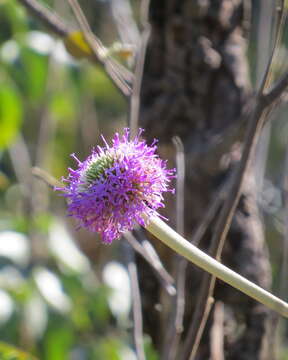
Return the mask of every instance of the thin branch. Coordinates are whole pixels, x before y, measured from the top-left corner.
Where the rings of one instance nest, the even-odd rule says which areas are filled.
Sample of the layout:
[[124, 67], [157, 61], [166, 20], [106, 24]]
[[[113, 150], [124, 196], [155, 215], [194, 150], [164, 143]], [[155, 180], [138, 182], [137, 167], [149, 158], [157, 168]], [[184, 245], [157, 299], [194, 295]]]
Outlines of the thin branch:
[[132, 8], [130, 0], [111, 0], [110, 3], [111, 11], [113, 18], [118, 30], [118, 33], [122, 42], [133, 46], [138, 46], [140, 38], [139, 31], [134, 17]]
[[34, 0], [18, 0], [21, 4], [25, 6], [33, 15], [47, 26], [52, 32], [61, 37], [63, 37], [67, 36], [70, 31], [69, 27], [66, 25], [56, 13], [46, 7], [41, 3], [41, 4]]
[[138, 282], [138, 278], [137, 269], [134, 256], [134, 251], [127, 242], [123, 242], [123, 247], [125, 252], [125, 256], [127, 261], [127, 266], [130, 280], [132, 296], [133, 325], [133, 333], [134, 339], [135, 349], [137, 356], [137, 360], [145, 360], [144, 346], [143, 337], [143, 328], [142, 309], [140, 291]]
[[237, 119], [232, 123], [220, 134], [208, 134], [207, 137], [209, 141], [206, 140], [202, 142], [196, 141], [195, 142], [191, 141], [192, 145], [186, 154], [187, 160], [187, 174], [189, 169], [193, 169], [196, 167], [200, 167], [204, 171], [208, 170], [210, 174], [211, 172], [218, 173], [218, 163], [223, 154], [229, 152], [232, 145], [236, 142], [243, 142], [246, 128], [252, 113], [254, 111], [256, 102], [256, 95], [252, 93], [243, 106], [241, 113]]
[[[216, 164], [218, 159], [226, 152], [230, 149], [232, 144], [236, 141], [243, 141], [245, 135], [245, 131], [248, 121], [251, 117], [251, 113], [255, 107], [258, 94], [260, 94], [262, 88], [266, 103], [266, 107], [279, 100], [280, 96], [288, 85], [288, 79], [286, 74], [279, 80], [276, 83], [268, 93], [268, 89], [272, 78], [272, 66], [277, 53], [277, 48], [279, 44], [283, 30], [283, 26], [287, 16], [287, 11], [283, 9], [283, 4], [279, 11], [278, 21], [276, 25], [275, 37], [275, 41], [272, 54], [271, 54], [261, 82], [260, 90], [255, 94], [251, 94], [243, 108], [239, 118], [229, 126], [225, 130], [221, 135], [215, 135], [211, 134], [209, 137], [209, 143], [206, 142], [202, 144], [195, 142], [196, 146], [190, 149], [187, 158], [190, 163], [187, 168], [194, 168], [197, 163], [201, 158], [201, 167], [208, 169], [210, 173], [213, 168], [213, 164]], [[214, 171], [218, 171], [217, 166]]]
[[[254, 148], [259, 135], [261, 132], [267, 112], [261, 96], [251, 117], [246, 134], [243, 153], [240, 162], [234, 172], [231, 186], [229, 190], [229, 195], [225, 202], [221, 211], [214, 230], [209, 251], [209, 254], [219, 260], [220, 260], [226, 237], [232, 221], [241, 193], [241, 187], [247, 170], [250, 163]], [[199, 298], [197, 302], [197, 316], [197, 321], [195, 317], [195, 322], [192, 322], [185, 343], [185, 353], [187, 358], [190, 346], [195, 343], [195, 339], [200, 336], [199, 333], [204, 328], [200, 323], [205, 321], [206, 324], [208, 316], [207, 309], [210, 308], [210, 299], [213, 293], [215, 284], [215, 277], [212, 277], [208, 274], [204, 274], [201, 283], [201, 288]], [[202, 314], [207, 314], [206, 318], [204, 319]], [[193, 357], [196, 352], [193, 350]], [[190, 360], [194, 359], [190, 356]]]
[[[200, 242], [208, 228], [211, 224], [215, 217], [223, 201], [227, 195], [227, 191], [229, 187], [231, 182], [231, 178], [229, 178], [222, 186], [220, 190], [217, 193], [214, 199], [210, 203], [207, 207], [203, 217], [202, 217], [201, 221], [197, 226], [192, 237], [189, 241], [195, 245], [195, 246], [199, 246]], [[186, 268], [187, 264], [185, 259], [181, 259], [179, 262], [179, 272], [185, 273]], [[182, 331], [177, 319], [177, 323], [178, 325], [174, 327], [180, 332]], [[177, 285], [177, 294], [180, 292], [181, 295], [181, 285], [178, 287]], [[179, 173], [177, 170], [177, 180], [179, 177]], [[199, 320], [201, 315], [199, 311]], [[181, 298], [179, 294], [179, 302]], [[178, 319], [180, 319], [180, 315], [178, 315]], [[184, 280], [185, 275], [183, 275], [183, 280]], [[172, 343], [167, 341], [170, 345]], [[169, 353], [167, 356], [170, 356], [170, 351]], [[162, 358], [166, 360], [165, 356]], [[197, 312], [195, 310], [195, 315]], [[193, 332], [196, 330], [194, 328]], [[177, 214], [179, 210], [178, 208]], [[171, 354], [173, 354], [172, 350]], [[177, 277], [176, 282], [177, 284]], [[191, 327], [190, 332], [191, 334]], [[168, 333], [167, 336], [168, 339]]]
[[98, 38], [94, 35], [86, 18], [77, 0], [67, 0], [78, 22], [79, 26], [83, 33], [85, 39], [89, 45], [97, 61], [102, 64], [107, 73], [124, 96], [129, 97], [132, 91], [130, 87], [127, 83], [121, 71], [119, 66], [107, 55], [106, 49]]
[[33, 167], [32, 170], [32, 174], [36, 177], [41, 180], [45, 183], [51, 188], [53, 189], [56, 187], [63, 187], [63, 183], [62, 183], [55, 178], [50, 174], [44, 170], [38, 167]]
[[173, 284], [172, 285], [169, 291], [169, 295], [173, 296], [176, 294], [176, 290], [174, 286], [175, 281], [174, 280], [172, 276], [168, 273], [163, 264], [157, 252], [151, 243], [145, 236], [146, 233], [143, 233], [140, 228], [140, 230], [136, 232], [139, 237], [139, 240], [142, 246], [145, 250], [149, 257], [154, 263], [155, 264], [157, 269], [161, 271], [164, 278], [166, 278], [167, 283]]
[[[20, 133], [16, 140], [8, 149], [12, 165], [15, 172], [16, 177], [19, 183], [22, 184], [22, 189], [23, 196], [31, 202], [29, 198], [31, 193], [32, 188], [31, 184], [32, 182], [32, 178], [31, 173], [32, 163], [28, 148], [22, 135]], [[32, 205], [30, 204], [29, 208]]]
[[[145, 360], [144, 346], [143, 341], [143, 330], [142, 309], [140, 293], [137, 272], [137, 268], [135, 260], [135, 254], [133, 248], [129, 248], [128, 252], [130, 255], [130, 259], [128, 263], [128, 270], [130, 275], [132, 291], [133, 305], [134, 334], [134, 339], [137, 357], [138, 360]], [[142, 40], [141, 52], [136, 67], [136, 74], [134, 77], [132, 95], [130, 90], [131, 99], [129, 123], [130, 127], [130, 137], [136, 135], [136, 128], [132, 128], [131, 124], [133, 120], [135, 127], [138, 123], [139, 111], [139, 96], [142, 79], [143, 70], [146, 47], [147, 40], [143, 42], [146, 39], [143, 35]], [[153, 264], [154, 270], [158, 269], [157, 273], [159, 276], [159, 263], [161, 269], [161, 265], [160, 259], [158, 265], [155, 258], [151, 257], [149, 262]], [[77, 3], [77, 0], [69, 0], [67, 1]], [[146, 254], [149, 259], [149, 253], [147, 250]], [[130, 241], [133, 240], [130, 233]], [[162, 269], [162, 276], [163, 272], [164, 267]], [[142, 254], [144, 254], [144, 247]], [[138, 96], [138, 102], [136, 101]]]
[[271, 84], [272, 72], [272, 67], [273, 61], [276, 56], [276, 51], [279, 47], [282, 37], [283, 31], [287, 16], [287, 11], [285, 7], [285, 0], [280, 0], [281, 2], [279, 10], [279, 14], [276, 31], [275, 41], [268, 65], [264, 77], [262, 85], [260, 88], [261, 92], [259, 93], [264, 94], [267, 102], [267, 106], [268, 106], [278, 99], [279, 99], [282, 94], [288, 85], [288, 73], [285, 73], [275, 84], [272, 88], [265, 96], [265, 94], [268, 88]]
[[[287, 298], [288, 288], [287, 284], [288, 266], [288, 145], [286, 145], [285, 154], [283, 174], [282, 187], [283, 217], [284, 217], [283, 221], [282, 240], [281, 257], [279, 289], [278, 293], [281, 298]], [[273, 313], [271, 317], [271, 329], [273, 329], [273, 332], [269, 338], [269, 342], [268, 345], [270, 350], [271, 358], [279, 358], [276, 356], [277, 350], [277, 337], [279, 334], [279, 327], [281, 323], [281, 319], [278, 313]]]
[[184, 146], [180, 138], [177, 136], [172, 139], [176, 150], [176, 167], [177, 171], [176, 186], [176, 226], [178, 234], [184, 235], [184, 205], [185, 193], [184, 195], [185, 187], [185, 159]]
[[[275, 43], [275, 36], [278, 32], [278, 27], [280, 23], [274, 0], [263, 0], [259, 5], [259, 21], [257, 27], [256, 36], [255, 40], [257, 49], [256, 60], [253, 70], [255, 73], [255, 87], [258, 89], [263, 79], [263, 74], [267, 68], [267, 63], [269, 62], [272, 48]], [[271, 123], [268, 123], [262, 132], [255, 150], [255, 154], [253, 164], [253, 170], [256, 175], [257, 173], [258, 185], [256, 191], [256, 202], [257, 202], [263, 186], [264, 176], [269, 145], [271, 134]]]
[[32, 161], [25, 140], [20, 133], [16, 141], [9, 149], [9, 153], [11, 160], [18, 182], [23, 186], [19, 187], [22, 191], [24, 201], [23, 201], [25, 216], [27, 216], [27, 220], [30, 243], [31, 243], [31, 252], [33, 261], [43, 261], [47, 256], [47, 252], [44, 251], [43, 244], [39, 239], [39, 234], [37, 234], [37, 229], [31, 225], [35, 215], [39, 213], [39, 204], [41, 209], [46, 206], [46, 201], [41, 202], [43, 194], [35, 182], [35, 177], [34, 179], [31, 172], [32, 166]]
[[[85, 39], [93, 52], [94, 56], [90, 57], [89, 60], [102, 65], [107, 74], [125, 97], [129, 97], [131, 94], [130, 84], [133, 78], [132, 74], [123, 66], [112, 59], [107, 54], [107, 50], [96, 36], [91, 31], [89, 27], [89, 33], [84, 31]], [[55, 13], [36, 0], [17, 0], [25, 7], [38, 19], [44, 23], [52, 32], [61, 37], [65, 37], [75, 30], [66, 25], [64, 21]], [[87, 28], [87, 21], [85, 25], [81, 16], [81, 23], [84, 28]]]
[[225, 360], [224, 351], [224, 304], [219, 301], [215, 303], [214, 310], [214, 314], [213, 325], [211, 329], [210, 335], [211, 345], [211, 360]]
[[262, 82], [259, 89], [258, 93], [262, 95], [265, 91], [270, 85], [272, 81], [272, 70], [273, 62], [275, 58], [277, 50], [279, 47], [282, 38], [283, 30], [287, 14], [285, 8], [285, 0], [281, 0], [281, 4], [279, 10], [279, 15], [275, 31], [275, 39], [269, 60], [266, 69], [264, 73]]
[[[241, 195], [241, 189], [243, 181], [253, 155], [256, 142], [260, 134], [269, 111], [269, 106], [263, 93], [270, 84], [271, 78], [272, 63], [277, 45], [280, 37], [281, 27], [279, 26], [277, 30], [276, 38], [272, 53], [263, 78], [257, 98], [257, 102], [254, 110], [251, 116], [244, 140], [243, 153], [240, 161], [234, 172], [228, 198], [226, 200], [221, 211], [214, 230], [209, 251], [210, 255], [220, 261], [222, 252], [229, 229], [237, 206]], [[189, 360], [193, 360], [196, 354], [211, 307], [211, 299], [215, 288], [216, 278], [205, 273], [202, 278], [200, 291], [195, 311], [195, 315], [188, 332], [185, 342], [183, 352], [183, 358], [186, 359], [190, 353]], [[283, 14], [279, 15], [282, 19]], [[192, 352], [189, 352], [192, 346]], [[283, 27], [284, 21], [281, 22]], [[285, 10], [282, 7], [282, 12]]]
[[[129, 120], [130, 136], [132, 137], [136, 135], [138, 127], [139, 117], [140, 97], [140, 93], [142, 81], [147, 45], [150, 35], [150, 25], [147, 19], [147, 14], [143, 12], [141, 21], [142, 19], [143, 30], [141, 34], [140, 50], [137, 53], [137, 59], [135, 73], [134, 77], [133, 88], [130, 105], [130, 113]], [[146, 0], [148, 4], [150, 0]], [[147, 12], [149, 7], [147, 4]]]
[[265, 103], [266, 101], [266, 106], [270, 106], [275, 102], [280, 100], [281, 96], [287, 88], [288, 86], [288, 72], [286, 72], [280, 79], [276, 81], [276, 83], [272, 86], [270, 90], [263, 95]]
[[129, 124], [130, 132], [132, 137], [136, 135], [138, 127], [139, 114], [140, 98], [140, 92], [142, 80], [143, 71], [147, 45], [150, 34], [150, 29], [147, 27], [144, 31], [141, 36], [141, 43], [140, 50], [138, 54], [135, 72], [132, 95], [131, 98], [130, 111]]
[[282, 262], [280, 280], [280, 290], [279, 295], [284, 298], [288, 297], [287, 296], [288, 290], [287, 280], [288, 268], [288, 145], [287, 143], [285, 154], [285, 159], [283, 179], [283, 184], [282, 197], [283, 201], [284, 219], [283, 242]]
[[150, 254], [144, 246], [138, 242], [131, 232], [127, 232], [124, 236], [125, 238], [136, 252], [144, 258], [154, 271], [160, 283], [168, 294], [171, 296], [175, 295], [176, 291], [173, 278], [170, 275], [165, 269], [160, 261], [160, 258], [156, 259], [152, 256]]
[[200, 223], [197, 226], [195, 230], [192, 239], [189, 241], [192, 243], [196, 246], [199, 246], [200, 242], [208, 228], [211, 224], [215, 217], [229, 190], [229, 186], [231, 185], [231, 178], [229, 178], [222, 186], [218, 193], [216, 194], [215, 198], [211, 201], [206, 210], [205, 213], [202, 218]]
[[[176, 286], [177, 292], [176, 297], [173, 297], [171, 306], [173, 310], [168, 321], [167, 329], [163, 349], [163, 353], [161, 357], [164, 360], [172, 360], [176, 358], [181, 335], [183, 331], [183, 320], [185, 308], [185, 291], [187, 260], [175, 253], [173, 266], [176, 277]], [[180, 234], [184, 235], [184, 203], [185, 173], [185, 161], [184, 146], [179, 137], [174, 137], [173, 140], [176, 152], [176, 167], [177, 171], [176, 186], [176, 231]]]
[[[194, 244], [195, 246], [199, 246], [200, 242], [208, 228], [211, 224], [215, 217], [223, 201], [227, 195], [228, 190], [232, 179], [229, 177], [218, 192], [216, 196], [211, 202], [208, 206], [201, 221], [196, 228], [196, 229], [190, 242]], [[186, 339], [194, 338], [196, 337], [194, 344], [196, 344], [195, 349], [196, 350], [201, 339], [202, 334], [202, 330], [204, 330], [205, 324], [209, 314], [210, 309], [213, 303], [213, 299], [214, 298], [210, 297], [203, 315], [201, 308], [202, 302], [197, 302], [196, 308], [194, 312], [194, 320], [190, 325]], [[204, 295], [198, 294], [199, 298], [206, 299]], [[202, 320], [200, 327], [198, 325], [201, 321]], [[184, 346], [184, 353], [185, 351], [185, 344]]]
[[216, 279], [217, 278], [209, 276], [205, 273], [201, 280], [201, 286], [197, 301], [196, 308], [195, 306], [193, 321], [190, 326], [183, 349], [183, 359], [186, 359], [189, 355], [189, 360], [193, 360], [196, 355], [202, 336], [204, 330], [212, 307], [214, 300], [213, 295]]

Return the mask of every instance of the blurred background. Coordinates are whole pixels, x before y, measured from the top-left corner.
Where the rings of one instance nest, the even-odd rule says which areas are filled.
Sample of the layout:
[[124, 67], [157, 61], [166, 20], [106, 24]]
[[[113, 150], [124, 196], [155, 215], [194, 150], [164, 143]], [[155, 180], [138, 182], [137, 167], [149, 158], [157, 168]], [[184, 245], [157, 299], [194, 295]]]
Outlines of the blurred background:
[[[18, 347], [44, 360], [83, 359], [136, 360], [131, 344], [131, 300], [129, 280], [117, 242], [111, 246], [103, 246], [96, 235], [83, 230], [76, 231], [74, 222], [65, 216], [65, 201], [42, 180], [32, 174], [31, 169], [35, 167], [43, 169], [57, 179], [67, 174], [67, 167], [75, 165], [69, 154], [74, 153], [82, 160], [95, 145], [101, 143], [100, 133], [109, 139], [116, 130], [120, 131], [127, 124], [128, 104], [103, 71], [102, 67], [84, 60], [78, 60], [66, 51], [63, 42], [50, 33], [15, 0], [0, 0], [0, 340]], [[281, 284], [281, 258], [287, 232], [287, 212], [284, 186], [288, 165], [287, 139], [288, 135], [287, 110], [285, 106], [272, 113], [273, 121], [265, 131], [258, 150], [256, 165], [263, 174], [263, 184], [259, 185], [259, 203], [266, 226], [265, 230], [270, 251], [273, 274], [273, 289], [275, 293], [286, 293], [286, 282]], [[118, 60], [128, 68], [133, 69], [133, 46], [137, 46], [140, 4], [137, 0], [93, 1], [81, 1], [93, 30]], [[256, 84], [266, 63], [270, 46], [267, 35], [271, 33], [273, 19], [269, 17], [272, 2], [267, 1], [267, 14], [261, 15], [259, 6], [255, 3], [249, 49], [252, 82]], [[73, 27], [75, 21], [66, 2], [56, 0], [45, 2], [53, 8]], [[286, 33], [284, 31], [284, 42], [279, 49], [274, 73], [282, 73], [287, 67]], [[144, 338], [147, 360], [159, 359], [147, 334]], [[281, 359], [288, 359], [287, 340], [282, 330], [283, 341], [279, 344]], [[129, 32], [123, 30], [116, 19], [122, 10], [129, 26]], [[116, 45], [121, 42], [132, 48], [127, 57], [118, 51]]]
[[[75, 232], [75, 226], [65, 214], [65, 201], [42, 181], [32, 176], [31, 167], [40, 167], [58, 179], [66, 175], [68, 166], [76, 166], [69, 154], [76, 152], [79, 158], [83, 159], [95, 145], [101, 143], [100, 133], [109, 139], [111, 134], [127, 125], [127, 102], [104, 73], [101, 67], [87, 61], [79, 62], [67, 53], [62, 42], [52, 35], [15, 0], [1, 1], [0, 6], [0, 320], [0, 339], [35, 354], [40, 359], [52, 360], [75, 359], [136, 359], [131, 347], [130, 330], [130, 294], [129, 281], [125, 267], [119, 263], [118, 246], [102, 246], [96, 235], [80, 230]], [[119, 41], [110, 3], [105, 1], [86, 1], [87, 14], [98, 14], [89, 17], [93, 29], [109, 47]], [[72, 27], [75, 23], [67, 4], [61, 1], [49, 2], [54, 7]], [[155, 359], [151, 349], [149, 359]]]

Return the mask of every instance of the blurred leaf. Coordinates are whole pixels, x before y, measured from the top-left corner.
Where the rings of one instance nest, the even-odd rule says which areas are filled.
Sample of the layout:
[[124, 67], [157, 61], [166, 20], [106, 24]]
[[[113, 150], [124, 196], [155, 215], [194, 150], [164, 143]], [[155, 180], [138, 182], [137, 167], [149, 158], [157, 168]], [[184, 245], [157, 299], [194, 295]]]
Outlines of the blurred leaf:
[[[130, 328], [122, 327], [115, 321], [107, 302], [110, 289], [100, 284], [98, 278], [103, 261], [93, 263], [80, 271], [67, 270], [66, 264], [50, 252], [47, 246], [47, 235], [53, 223], [53, 217], [64, 217], [64, 200], [50, 190], [51, 203], [42, 203], [41, 187], [33, 195], [33, 209], [30, 209], [29, 200], [24, 195], [21, 179], [15, 179], [15, 173], [6, 149], [14, 139], [12, 135], [4, 150], [1, 159], [0, 188], [0, 229], [21, 232], [25, 234], [33, 234], [33, 249], [32, 260], [24, 269], [3, 257], [4, 262], [0, 263], [0, 274], [1, 286], [11, 296], [14, 306], [12, 315], [6, 323], [0, 326], [0, 338], [4, 342], [18, 345], [26, 342], [40, 360], [89, 359], [101, 360], [106, 359], [112, 360], [135, 359], [130, 356], [125, 357], [125, 349], [130, 349], [127, 345]], [[108, 134], [111, 126], [123, 126], [114, 123], [126, 113], [127, 104], [100, 66], [86, 62], [77, 66], [67, 54], [62, 43], [46, 33], [46, 29], [16, 0], [0, 0], [0, 47], [1, 57], [0, 92], [5, 92], [5, 102], [0, 98], [0, 145], [4, 134], [1, 127], [9, 125], [16, 137], [21, 125], [22, 114], [25, 114], [25, 122], [21, 128], [33, 164], [38, 162], [37, 152], [40, 147], [45, 164], [38, 164], [46, 168], [59, 178], [67, 173], [67, 166], [75, 166], [74, 161], [68, 157], [69, 153], [76, 152], [82, 159], [88, 147], [93, 146], [99, 136], [99, 127], [103, 123], [102, 131]], [[76, 57], [91, 57], [91, 50], [80, 32], [69, 35], [65, 42], [74, 49], [67, 50]], [[109, 52], [119, 60], [123, 61], [130, 56], [130, 48], [113, 46]], [[68, 255], [67, 248], [63, 249], [63, 233], [57, 231], [57, 240], [54, 244], [67, 260], [71, 261], [71, 250]], [[50, 272], [54, 280], [44, 272], [35, 282], [35, 271], [36, 265]], [[0, 347], [0, 360], [35, 359], [30, 356], [8, 358], [2, 355]], [[108, 44], [114, 41], [107, 30], [103, 31]], [[38, 0], [45, 5], [53, 7], [53, 0]], [[85, 240], [85, 234], [77, 233], [77, 239]], [[18, 125], [9, 118], [15, 118], [18, 112]], [[34, 259], [34, 243], [36, 247], [35, 255], [39, 253]], [[69, 61], [60, 58], [64, 54]], [[61, 306], [65, 310], [58, 313]], [[8, 90], [9, 103], [6, 99]]]
[[101, 111], [110, 115], [119, 115], [119, 112], [125, 113], [127, 105], [123, 97], [120, 93], [115, 87], [113, 83], [100, 67], [94, 66], [88, 66], [83, 70], [81, 89], [81, 93], [93, 92], [95, 95], [95, 99], [96, 109]]
[[11, 220], [10, 218], [10, 223], [8, 227], [9, 228], [10, 228], [13, 230], [20, 232], [27, 233], [29, 229], [29, 220], [27, 216], [23, 214], [15, 214]]
[[149, 336], [145, 336], [144, 339], [144, 347], [146, 358], [148, 360], [159, 360], [159, 357], [153, 346], [151, 339]]
[[33, 219], [33, 224], [34, 226], [39, 232], [46, 233], [48, 232], [50, 226], [53, 219], [52, 215], [47, 213], [40, 213], [35, 215]]
[[104, 332], [111, 317], [111, 313], [108, 306], [107, 299], [108, 289], [104, 286], [98, 284], [95, 279], [93, 273], [87, 274], [84, 276], [78, 276], [74, 273], [69, 275], [63, 276], [61, 278], [66, 291], [69, 295], [73, 303], [73, 307], [70, 316], [72, 322], [76, 329], [82, 331], [94, 328], [94, 331], [100, 332]]
[[74, 31], [72, 32], [71, 32], [65, 37], [64, 42], [67, 51], [74, 57], [78, 59], [91, 57], [93, 55], [93, 51], [92, 51], [83, 34], [81, 31]]
[[105, 286], [99, 286], [96, 291], [94, 298], [90, 298], [90, 301], [94, 301], [94, 305], [92, 304], [91, 303], [93, 316], [97, 319], [97, 323], [98, 325], [103, 327], [108, 320], [111, 313], [110, 312], [108, 304], [107, 299], [110, 289], [109, 289]]
[[2, 172], [0, 170], [0, 190], [3, 190], [7, 188], [8, 187], [10, 182], [8, 177]]
[[7, 85], [1, 85], [0, 92], [0, 149], [9, 146], [14, 139], [18, 132], [22, 121], [22, 102], [20, 97], [17, 92], [13, 87], [6, 84]]
[[0, 42], [10, 39], [13, 33], [19, 33], [25, 31], [27, 28], [27, 19], [25, 13], [25, 11], [23, 7], [18, 6], [17, 1], [13, 0], [0, 0], [0, 21], [1, 27], [0, 38]]
[[[68, 88], [65, 92], [61, 89], [61, 91], [56, 91], [51, 95], [51, 99], [50, 103], [49, 108], [54, 117], [63, 124], [68, 125], [69, 123], [71, 129], [71, 123], [77, 112], [76, 111], [77, 100], [70, 86], [69, 90]], [[73, 126], [72, 129], [73, 131]]]
[[110, 337], [106, 337], [97, 343], [96, 344], [93, 355], [94, 355], [93, 359], [101, 359], [118, 360], [122, 360], [120, 354], [122, 347], [123, 347], [121, 341], [118, 339]]
[[39, 102], [43, 96], [45, 92], [46, 83], [48, 66], [48, 56], [42, 55], [31, 49], [27, 47], [23, 47], [21, 51], [21, 59], [24, 69], [25, 76], [23, 76], [23, 72], [21, 72], [22, 76], [21, 80], [24, 91], [28, 94], [33, 102]]
[[73, 336], [72, 331], [69, 327], [65, 327], [62, 325], [58, 324], [58, 326], [53, 328], [48, 331], [46, 338], [46, 360], [58, 360], [69, 359], [69, 353], [72, 346], [73, 340]]
[[31, 355], [17, 349], [9, 345], [4, 343], [0, 343], [0, 356], [1, 360], [36, 360], [36, 358]]

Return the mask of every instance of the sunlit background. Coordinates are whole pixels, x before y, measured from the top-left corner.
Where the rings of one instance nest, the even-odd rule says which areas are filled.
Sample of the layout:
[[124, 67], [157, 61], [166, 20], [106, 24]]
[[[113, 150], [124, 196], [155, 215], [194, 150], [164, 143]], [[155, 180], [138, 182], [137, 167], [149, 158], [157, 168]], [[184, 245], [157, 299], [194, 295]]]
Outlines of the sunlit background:
[[[67, 174], [67, 166], [74, 166], [70, 154], [74, 152], [82, 159], [100, 141], [100, 132], [109, 139], [112, 132], [126, 125], [127, 103], [104, 73], [101, 67], [84, 60], [78, 61], [68, 54], [61, 40], [52, 35], [23, 8], [17, 1], [1, 0], [0, 5], [0, 340], [32, 353], [42, 360], [87, 359], [136, 359], [131, 347], [131, 335], [130, 311], [131, 301], [129, 279], [125, 268], [120, 262], [117, 246], [102, 246], [96, 235], [83, 231], [75, 231], [75, 225], [65, 216], [65, 201], [42, 181], [32, 175], [31, 166], [44, 169], [58, 179]], [[91, 19], [91, 25], [105, 43], [112, 48], [119, 41], [110, 3], [103, 1], [87, 1], [87, 14], [99, 14]], [[60, 0], [48, 3], [55, 8], [72, 27], [76, 24], [66, 3]], [[150, 359], [155, 359], [147, 337], [147, 349]], [[132, 53], [130, 59], [119, 59], [129, 67], [133, 64]]]
[[[93, 146], [101, 142], [100, 133], [109, 139], [112, 133], [126, 125], [128, 104], [108, 78], [101, 67], [86, 60], [78, 60], [69, 55], [61, 41], [51, 34], [15, 0], [0, 0], [0, 340], [30, 352], [41, 360], [87, 359], [136, 360], [131, 344], [131, 300], [129, 280], [117, 243], [112, 246], [103, 246], [95, 235], [83, 230], [76, 231], [74, 222], [65, 216], [65, 201], [44, 182], [31, 173], [33, 166], [43, 169], [57, 179], [67, 174], [67, 166], [74, 166], [70, 154], [75, 152], [80, 159], [84, 158]], [[283, 108], [274, 117], [270, 141], [263, 137], [264, 150], [258, 152], [259, 165], [267, 164], [266, 178], [259, 196], [259, 202], [265, 220], [275, 279], [275, 291], [279, 289], [278, 279], [285, 219], [287, 215], [283, 209], [283, 167], [288, 135], [287, 117]], [[118, 10], [108, 1], [81, 1], [93, 29], [105, 44], [126, 67], [133, 69], [133, 49], [127, 58], [118, 53], [116, 44], [127, 41], [126, 47], [135, 47], [139, 35], [136, 26], [139, 13], [139, 5], [137, 1], [130, 2], [131, 8], [126, 8], [128, 1], [118, 1]], [[55, 8], [70, 25], [76, 25], [66, 1], [56, 0], [46, 2]], [[115, 25], [115, 17], [122, 8], [129, 19], [130, 32], [127, 39], [121, 38], [121, 29]], [[257, 33], [252, 36], [249, 51], [253, 81], [257, 83], [257, 55], [254, 49]], [[145, 345], [147, 360], [158, 360], [148, 336], [145, 336]], [[275, 71], [282, 72], [288, 49], [284, 45], [279, 52], [279, 64], [275, 66]], [[267, 162], [265, 148], [269, 148]], [[256, 14], [254, 28], [258, 26]]]

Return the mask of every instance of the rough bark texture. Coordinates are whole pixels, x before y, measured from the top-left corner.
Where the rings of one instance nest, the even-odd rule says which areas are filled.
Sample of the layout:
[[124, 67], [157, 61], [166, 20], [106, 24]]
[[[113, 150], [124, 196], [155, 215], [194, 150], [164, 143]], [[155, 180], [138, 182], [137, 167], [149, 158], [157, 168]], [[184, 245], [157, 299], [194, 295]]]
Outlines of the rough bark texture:
[[[185, 207], [185, 232], [187, 237], [191, 236], [195, 227], [202, 218], [208, 206], [241, 154], [241, 145], [236, 143], [227, 152], [206, 161], [207, 156], [199, 156], [208, 152], [211, 139], [218, 135], [222, 142], [221, 136], [230, 124], [236, 124], [249, 94], [249, 85], [246, 56], [246, 43], [243, 33], [244, 0], [152, 0], [150, 6], [150, 20], [152, 31], [148, 46], [141, 93], [141, 108], [140, 123], [146, 130], [146, 135], [159, 138], [161, 147], [160, 151], [171, 158], [172, 151], [171, 138], [177, 134], [182, 140], [185, 148], [187, 169]], [[256, 204], [255, 183], [252, 170], [246, 177], [241, 200], [234, 218], [223, 253], [223, 262], [250, 279], [267, 288], [270, 283], [270, 272], [268, 256], [266, 252], [262, 227]], [[266, 309], [230, 287], [217, 283], [215, 297], [225, 303], [225, 359], [233, 360], [266, 359], [267, 353], [264, 346], [267, 335], [267, 325], [268, 313]], [[165, 317], [156, 305], [161, 302], [161, 291], [149, 269], [140, 261], [141, 284], [143, 293], [144, 318], [146, 332], [152, 335], [155, 346], [160, 350], [165, 331]], [[192, 316], [202, 272], [189, 265], [187, 277], [187, 290], [184, 338]], [[210, 356], [210, 329], [214, 321], [211, 315], [196, 359], [207, 360]], [[160, 246], [159, 251], [168, 266], [171, 262], [172, 252]], [[200, 246], [207, 250], [213, 230], [211, 226]], [[165, 304], [163, 312], [173, 311]]]

